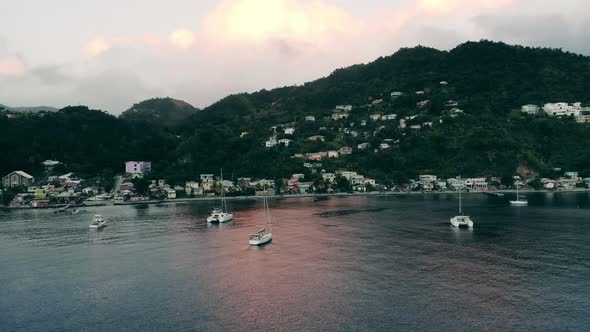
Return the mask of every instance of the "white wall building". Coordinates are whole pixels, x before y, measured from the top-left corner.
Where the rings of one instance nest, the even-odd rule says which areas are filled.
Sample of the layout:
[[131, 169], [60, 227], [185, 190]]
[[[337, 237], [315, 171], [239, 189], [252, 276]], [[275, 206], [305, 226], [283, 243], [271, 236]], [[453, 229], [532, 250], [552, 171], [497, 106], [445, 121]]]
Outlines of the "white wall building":
[[521, 112], [526, 114], [535, 115], [539, 113], [540, 109], [540, 108], [538, 105], [530, 104], [527, 105], [523, 105], [521, 108]]
[[575, 103], [571, 105], [564, 102], [558, 103], [548, 103], [543, 106], [543, 111], [547, 114], [551, 116], [579, 116], [582, 110], [581, 103]]

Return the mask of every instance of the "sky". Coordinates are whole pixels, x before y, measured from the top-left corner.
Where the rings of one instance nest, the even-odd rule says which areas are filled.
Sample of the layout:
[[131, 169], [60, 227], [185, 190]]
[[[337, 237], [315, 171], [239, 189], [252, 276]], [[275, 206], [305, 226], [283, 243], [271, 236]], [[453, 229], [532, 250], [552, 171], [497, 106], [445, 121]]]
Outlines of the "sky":
[[365, 63], [393, 53], [401, 47], [423, 45], [448, 50], [468, 40], [488, 39], [520, 45], [554, 47], [590, 56], [590, 1], [584, 0], [249, 0], [20, 0], [0, 2], [0, 104], [12, 106], [52, 106], [83, 105], [118, 114], [144, 99], [168, 96], [186, 101], [197, 107], [205, 107], [230, 94], [304, 83], [330, 74], [333, 70], [358, 63]]

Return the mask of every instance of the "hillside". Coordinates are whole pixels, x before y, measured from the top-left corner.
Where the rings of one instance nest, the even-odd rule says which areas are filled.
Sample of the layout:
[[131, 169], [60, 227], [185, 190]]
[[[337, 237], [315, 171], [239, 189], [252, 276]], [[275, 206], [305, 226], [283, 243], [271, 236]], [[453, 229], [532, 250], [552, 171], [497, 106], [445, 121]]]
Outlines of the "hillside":
[[30, 113], [49, 112], [56, 112], [59, 110], [55, 108], [47, 106], [24, 107], [12, 107], [0, 104], [0, 112], [5, 111], [9, 112], [22, 113]]
[[192, 115], [199, 110], [188, 103], [183, 101], [170, 98], [155, 98], [140, 102], [134, 105], [129, 109], [122, 113], [120, 117], [125, 120], [132, 121], [141, 122], [152, 125], [166, 127], [176, 127]]
[[[149, 100], [135, 105], [118, 119], [96, 111], [66, 109], [43, 119], [8, 119], [0, 117], [0, 132], [8, 128], [0, 143], [9, 159], [0, 166], [2, 173], [21, 168], [33, 172], [41, 160], [52, 159], [67, 161], [86, 172], [119, 171], [124, 160], [147, 159], [154, 161], [155, 175], [179, 181], [224, 168], [224, 172], [235, 176], [282, 177], [295, 173], [313, 174], [299, 154], [336, 150], [347, 146], [353, 148], [352, 154], [320, 161], [324, 170], [353, 169], [384, 182], [404, 182], [420, 173], [429, 172], [444, 176], [454, 176], [460, 173], [466, 176], [492, 175], [508, 177], [517, 172], [553, 176], [554, 168], [577, 170], [590, 177], [590, 128], [569, 118], [524, 115], [519, 111], [521, 106], [530, 103], [540, 105], [550, 102], [590, 102], [590, 58], [557, 50], [515, 46], [484, 41], [465, 43], [450, 51], [441, 51], [425, 47], [404, 49], [370, 63], [339, 69], [327, 77], [302, 85], [229, 96], [199, 112], [188, 104], [168, 98]], [[272, 137], [291, 140], [289, 146], [279, 145], [267, 148], [264, 143]], [[309, 136], [322, 135], [326, 141], [311, 142]], [[336, 113], [347, 113], [346, 118], [331, 118]], [[351, 105], [345, 110], [335, 110], [336, 105]], [[79, 139], [90, 149], [83, 153]], [[87, 135], [86, 131], [104, 133], [97, 136]], [[98, 116], [105, 121], [85, 121]], [[23, 136], [23, 132], [35, 132], [39, 135]], [[56, 132], [64, 123], [72, 126]], [[305, 116], [315, 116], [315, 121], [306, 121]], [[287, 134], [284, 128], [293, 128], [294, 133]]]

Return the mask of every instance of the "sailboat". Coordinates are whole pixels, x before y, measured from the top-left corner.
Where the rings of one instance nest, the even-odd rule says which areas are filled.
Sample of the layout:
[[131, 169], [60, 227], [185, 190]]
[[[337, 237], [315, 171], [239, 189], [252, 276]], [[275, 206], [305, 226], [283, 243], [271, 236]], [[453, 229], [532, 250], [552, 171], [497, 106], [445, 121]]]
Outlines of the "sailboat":
[[450, 221], [451, 225], [455, 227], [466, 226], [470, 228], [472, 228], [474, 224], [470, 217], [468, 216], [463, 215], [462, 210], [462, 201], [461, 190], [462, 184], [459, 184], [459, 215], [456, 216], [451, 218]]
[[256, 245], [256, 246], [265, 244], [271, 241], [272, 237], [272, 231], [270, 213], [268, 201], [267, 196], [264, 196], [264, 210], [268, 225], [270, 231], [267, 233], [265, 228], [260, 229], [257, 233], [250, 235], [249, 244], [252, 245]]
[[207, 222], [210, 223], [214, 222], [223, 223], [233, 220], [233, 213], [229, 213], [227, 207], [225, 196], [225, 191], [223, 187], [223, 172], [221, 169], [221, 181], [222, 203], [222, 207], [213, 209], [210, 215], [207, 219]]
[[517, 180], [516, 185], [516, 200], [511, 200], [510, 203], [511, 205], [516, 206], [526, 206], [528, 205], [528, 201], [524, 195], [519, 195], [519, 184]]
[[105, 227], [106, 227], [106, 222], [101, 215], [95, 215], [92, 222], [89, 226], [90, 228], [94, 228], [99, 229]]

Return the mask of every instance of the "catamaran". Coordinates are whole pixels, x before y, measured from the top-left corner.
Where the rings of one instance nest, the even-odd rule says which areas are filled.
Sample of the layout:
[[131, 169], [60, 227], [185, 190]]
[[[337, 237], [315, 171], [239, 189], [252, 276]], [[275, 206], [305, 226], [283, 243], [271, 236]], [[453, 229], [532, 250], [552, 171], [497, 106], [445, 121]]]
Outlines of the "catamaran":
[[528, 201], [524, 195], [519, 195], [519, 184], [520, 183], [516, 182], [516, 200], [511, 200], [510, 203], [511, 205], [516, 206], [526, 206], [528, 205]]
[[221, 183], [222, 203], [222, 207], [213, 209], [210, 215], [207, 219], [208, 223], [218, 222], [219, 223], [224, 223], [233, 220], [233, 213], [229, 213], [227, 209], [227, 205], [225, 197], [225, 191], [223, 187], [223, 174], [221, 169]]
[[474, 224], [470, 217], [468, 216], [463, 215], [462, 210], [462, 203], [461, 188], [461, 184], [459, 184], [459, 215], [456, 216], [451, 218], [450, 221], [451, 225], [455, 227], [466, 226], [470, 228], [472, 228]]
[[266, 232], [266, 228], [262, 228], [256, 233], [250, 235], [249, 244], [252, 245], [262, 245], [267, 243], [272, 240], [272, 233], [270, 213], [267, 196], [264, 196], [264, 210], [267, 221], [269, 228], [269, 233]]
[[95, 215], [92, 222], [89, 227], [92, 228], [97, 228], [97, 229], [101, 228], [106, 227], [106, 222], [101, 215]]

